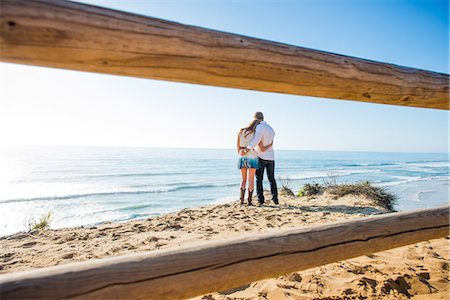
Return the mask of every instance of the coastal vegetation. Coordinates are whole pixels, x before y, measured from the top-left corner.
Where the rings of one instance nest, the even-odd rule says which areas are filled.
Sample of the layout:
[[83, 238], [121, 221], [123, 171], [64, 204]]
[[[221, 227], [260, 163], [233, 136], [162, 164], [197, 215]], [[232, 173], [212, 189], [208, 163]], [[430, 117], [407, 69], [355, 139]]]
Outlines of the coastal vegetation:
[[278, 180], [281, 183], [280, 194], [290, 196], [295, 196], [295, 195], [292, 190], [291, 185], [291, 181], [289, 177], [279, 177]]
[[363, 181], [355, 183], [338, 183], [332, 179], [330, 180], [326, 180], [323, 184], [315, 183], [306, 183], [303, 187], [296, 195], [300, 197], [307, 196], [312, 196], [324, 194], [328, 194], [333, 196], [339, 198], [349, 195], [363, 196], [373, 201], [374, 204], [382, 207], [391, 211], [394, 211], [394, 206], [397, 202], [397, 196], [387, 191], [385, 188], [372, 185], [369, 181]]
[[29, 223], [28, 224], [29, 232], [37, 230], [46, 230], [50, 228], [51, 218], [52, 220], [52, 214], [53, 213], [49, 212], [45, 215], [42, 215], [39, 220], [39, 221], [34, 220], [36, 219], [31, 219]]

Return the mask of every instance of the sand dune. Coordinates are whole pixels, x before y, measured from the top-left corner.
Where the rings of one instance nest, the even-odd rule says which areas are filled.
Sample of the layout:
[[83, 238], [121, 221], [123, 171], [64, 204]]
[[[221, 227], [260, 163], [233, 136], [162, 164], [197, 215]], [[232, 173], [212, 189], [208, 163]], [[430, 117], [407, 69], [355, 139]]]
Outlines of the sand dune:
[[[136, 252], [175, 247], [196, 242], [284, 228], [331, 222], [346, 219], [359, 218], [369, 215], [387, 213], [385, 209], [373, 205], [370, 200], [361, 197], [347, 196], [337, 199], [327, 196], [312, 198], [300, 198], [284, 195], [280, 200], [280, 206], [270, 205], [249, 207], [240, 205], [236, 202], [188, 209], [154, 218], [123, 223], [108, 223], [89, 228], [72, 228], [30, 233], [19, 233], [11, 236], [0, 238], [0, 274], [72, 262]], [[449, 281], [449, 258], [448, 239], [438, 239], [357, 258], [279, 277], [256, 282], [227, 291], [205, 295], [195, 299], [376, 299], [448, 299]]]

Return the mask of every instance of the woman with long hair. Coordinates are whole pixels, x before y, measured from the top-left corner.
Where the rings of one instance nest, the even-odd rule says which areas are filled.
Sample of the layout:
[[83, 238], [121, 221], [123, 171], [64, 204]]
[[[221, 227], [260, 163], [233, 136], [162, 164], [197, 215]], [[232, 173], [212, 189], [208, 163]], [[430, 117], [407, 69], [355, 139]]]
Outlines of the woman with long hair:
[[[241, 129], [238, 134], [237, 141], [237, 151], [239, 155], [238, 167], [241, 171], [242, 178], [240, 188], [240, 203], [244, 205], [245, 194], [247, 182], [248, 180], [248, 205], [252, 205], [252, 196], [254, 189], [254, 183], [255, 173], [259, 166], [259, 161], [256, 150], [251, 150], [245, 149], [252, 140], [255, 134], [256, 128], [260, 123], [260, 120], [254, 119], [248, 126]], [[273, 145], [271, 144], [264, 146], [261, 141], [258, 146], [261, 152], [265, 151]]]

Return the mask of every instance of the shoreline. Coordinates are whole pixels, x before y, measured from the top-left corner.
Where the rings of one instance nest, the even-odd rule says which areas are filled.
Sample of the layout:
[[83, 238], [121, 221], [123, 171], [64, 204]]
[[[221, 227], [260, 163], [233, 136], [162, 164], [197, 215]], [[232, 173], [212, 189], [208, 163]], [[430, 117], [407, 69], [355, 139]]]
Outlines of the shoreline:
[[[398, 199], [394, 209], [397, 211], [405, 211], [417, 209], [423, 209], [437, 206], [447, 204], [449, 200], [443, 201], [441, 199], [448, 199], [448, 187], [450, 184], [450, 177], [444, 177], [431, 180], [416, 181], [412, 182], [407, 182], [394, 186], [388, 186], [377, 184], [372, 185], [384, 188], [393, 194], [398, 195]], [[109, 223], [125, 223], [133, 221], [145, 220], [150, 217], [153, 218], [163, 216], [167, 214], [174, 213], [185, 208], [175, 208], [172, 210], [161, 213], [149, 214], [135, 218], [118, 219], [102, 221], [94, 223], [78, 224], [72, 225], [65, 227], [62, 226], [52, 227], [53, 230], [71, 229], [80, 228], [87, 228], [99, 226]], [[220, 205], [232, 202], [235, 197], [231, 196], [225, 196], [206, 204], [198, 204], [195, 206], [190, 206], [186, 208], [196, 209], [206, 205]], [[0, 238], [4, 238], [13, 235], [26, 232], [22, 230], [16, 232], [0, 233]], [[404, 198], [409, 196], [413, 198], [412, 194], [417, 199], [413, 201], [404, 201]], [[293, 190], [298, 191], [301, 187], [295, 186]], [[400, 186], [403, 191], [402, 193], [397, 190]], [[40, 217], [38, 214], [34, 217]], [[30, 222], [31, 218], [27, 220]]]
[[[236, 194], [239, 190], [240, 176], [234, 167], [236, 163], [236, 152], [229, 150], [199, 151], [179, 150], [124, 150], [84, 148], [80, 151], [67, 148], [55, 149], [51, 148], [38, 150], [22, 149], [6, 153], [0, 158], [5, 165], [0, 181], [2, 188], [0, 204], [0, 235], [4, 236], [28, 230], [27, 224], [29, 220], [53, 212], [52, 227], [59, 228], [83, 226], [98, 226], [100, 222], [130, 220], [174, 212], [187, 207], [195, 207], [215, 202]], [[448, 178], [448, 156], [427, 154], [419, 155], [394, 155], [350, 153], [343, 155], [333, 151], [326, 153], [293, 151], [277, 153], [277, 175], [279, 182], [286, 179], [297, 193], [305, 184], [329, 180], [331, 175], [340, 184], [369, 180], [374, 186], [386, 187], [401, 198], [402, 207], [396, 207], [397, 210], [420, 208], [429, 204], [416, 201], [418, 190], [431, 190], [438, 186], [442, 196], [432, 196], [432, 201], [446, 202], [449, 198], [444, 194], [448, 180], [431, 184], [421, 181], [426, 178], [433, 181], [437, 178]], [[191, 166], [189, 170], [179, 169], [180, 158]], [[404, 186], [403, 182], [415, 182], [413, 187]]]
[[[255, 232], [266, 232], [284, 228], [313, 225], [358, 218], [376, 214], [389, 213], [386, 209], [373, 205], [371, 200], [361, 196], [347, 195], [338, 199], [325, 195], [299, 198], [281, 194], [280, 205], [274, 205], [270, 202], [263, 206], [240, 206], [237, 201], [186, 209], [151, 218], [121, 222], [110, 222], [90, 227], [67, 228], [30, 233], [18, 233], [8, 236], [0, 237], [0, 247], [3, 253], [0, 257], [0, 275], [7, 273], [27, 270], [66, 263], [159, 249], [174, 248], [204, 241], [245, 235]], [[209, 294], [206, 299], [219, 299], [232, 298], [255, 299], [256, 295], [266, 295], [271, 299], [307, 299], [333, 297], [367, 297], [405, 299], [412, 295], [433, 296], [444, 295], [448, 290], [448, 239], [444, 238], [377, 253], [283, 276], [256, 282], [233, 290]], [[371, 278], [372, 281], [364, 283], [365, 278]]]

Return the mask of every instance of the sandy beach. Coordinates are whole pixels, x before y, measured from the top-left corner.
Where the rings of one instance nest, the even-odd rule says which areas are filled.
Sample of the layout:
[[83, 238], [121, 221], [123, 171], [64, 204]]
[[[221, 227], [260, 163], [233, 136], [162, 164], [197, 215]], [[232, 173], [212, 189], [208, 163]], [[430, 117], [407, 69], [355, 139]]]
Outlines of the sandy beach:
[[[284, 194], [281, 198], [279, 206], [269, 204], [261, 207], [256, 206], [248, 207], [234, 202], [188, 209], [154, 218], [123, 223], [106, 223], [95, 227], [85, 228], [81, 227], [26, 233], [20, 233], [0, 238], [0, 274], [63, 264], [70, 262], [120, 255], [128, 253], [173, 248], [203, 241], [292, 227], [326, 223], [347, 219], [360, 218], [375, 214], [389, 213], [383, 208], [374, 206], [369, 199], [359, 196], [348, 195], [338, 199], [327, 195], [312, 197], [295, 197]], [[449, 243], [447, 237], [352, 259], [249, 284], [235, 289], [205, 295], [194, 299], [409, 299], [448, 299], [449, 283]]]
[[[25, 1], [1, 0], [0, 45], [0, 298], [141, 299], [194, 297], [190, 300], [225, 300], [450, 299], [450, 146], [449, 40], [450, 0], [356, 1], [108, 1], [93, 0]], [[253, 191], [253, 205], [239, 203], [244, 194]], [[258, 204], [256, 192], [261, 200], [266, 192], [266, 204]], [[418, 243], [378, 252], [413, 241]]]

